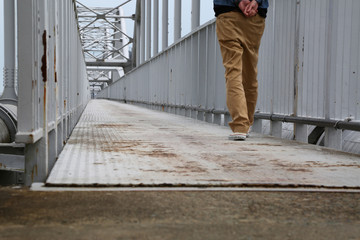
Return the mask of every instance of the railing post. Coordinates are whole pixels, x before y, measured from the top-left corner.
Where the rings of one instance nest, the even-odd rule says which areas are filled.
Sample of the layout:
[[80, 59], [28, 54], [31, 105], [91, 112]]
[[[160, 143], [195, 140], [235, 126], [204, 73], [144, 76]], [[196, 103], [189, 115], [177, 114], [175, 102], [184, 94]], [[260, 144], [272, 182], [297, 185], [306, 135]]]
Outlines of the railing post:
[[140, 24], [140, 44], [140, 64], [144, 62], [145, 60], [145, 23], [145, 0], [141, 0], [141, 14], [140, 19], [141, 17]]
[[159, 35], [159, 0], [154, 0], [154, 7], [153, 14], [154, 12], [153, 21], [153, 55], [155, 56], [159, 52], [158, 49], [159, 41], [158, 43]]
[[282, 122], [278, 121], [271, 121], [270, 124], [270, 132], [271, 136], [277, 137], [278, 138], [282, 138]]
[[[336, 85], [335, 81], [337, 80], [333, 76], [335, 67], [333, 63], [336, 56], [335, 57], [333, 46], [337, 45], [336, 44], [337, 38], [337, 31], [335, 27], [333, 27], [333, 23], [336, 22], [337, 14], [334, 14], [335, 7], [334, 6], [335, 2], [333, 0], [329, 0], [328, 4], [327, 21], [327, 32], [326, 45], [327, 51], [326, 70], [326, 74], [324, 90], [325, 106], [325, 119], [330, 119], [334, 117], [333, 111], [335, 99], [334, 98], [334, 94]], [[342, 150], [342, 144], [343, 140], [342, 135], [342, 131], [334, 128], [325, 128], [325, 147], [336, 148], [334, 149]]]
[[255, 119], [251, 130], [253, 131], [251, 132], [254, 132], [262, 134], [263, 120], [261, 119]]
[[181, 38], [181, 0], [175, 0], [174, 3], [174, 42]]
[[163, 0], [162, 3], [162, 50], [165, 50], [168, 46], [168, 0]]
[[147, 60], [151, 58], [151, 10], [152, 0], [147, 0], [146, 3], [146, 60]]
[[298, 124], [294, 124], [295, 136], [295, 140], [300, 142], [307, 143], [308, 143], [308, 125], [302, 124], [296, 123]]
[[139, 66], [141, 62], [141, 23], [141, 2], [140, 0], [137, 0], [136, 5], [136, 10], [135, 29], [135, 34], [136, 38], [135, 39], [135, 48], [136, 62], [136, 66]]
[[329, 128], [325, 128], [325, 146], [331, 148], [339, 150], [342, 150], [343, 134], [342, 135], [343, 131], [341, 129]]
[[191, 29], [193, 30], [200, 25], [200, 0], [192, 0], [192, 4], [191, 21]]

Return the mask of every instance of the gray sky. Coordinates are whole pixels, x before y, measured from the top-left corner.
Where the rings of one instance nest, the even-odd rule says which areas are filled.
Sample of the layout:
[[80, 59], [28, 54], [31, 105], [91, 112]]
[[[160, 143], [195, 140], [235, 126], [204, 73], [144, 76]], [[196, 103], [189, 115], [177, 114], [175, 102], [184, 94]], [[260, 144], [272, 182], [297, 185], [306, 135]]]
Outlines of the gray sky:
[[[1, 71], [0, 78], [0, 92], [4, 91], [3, 90], [3, 77], [4, 55], [4, 28], [3, 8], [4, 0], [0, 0], [0, 40], [0, 67]], [[182, 0], [182, 36], [183, 36], [190, 32], [191, 22], [191, 0]], [[213, 0], [201, 0], [201, 6], [200, 25], [212, 19], [214, 16], [212, 8]], [[88, 6], [114, 7], [124, 2], [124, 0], [81, 0], [79, 1]], [[174, 2], [175, 0], [169, 0], [169, 44], [173, 44], [173, 16]], [[125, 15], [132, 15], [135, 11], [135, 6], [136, 0], [133, 0], [127, 4], [123, 7]], [[127, 23], [127, 31], [130, 36], [132, 36], [133, 30], [133, 25], [131, 19]], [[159, 0], [160, 6], [162, 1]]]

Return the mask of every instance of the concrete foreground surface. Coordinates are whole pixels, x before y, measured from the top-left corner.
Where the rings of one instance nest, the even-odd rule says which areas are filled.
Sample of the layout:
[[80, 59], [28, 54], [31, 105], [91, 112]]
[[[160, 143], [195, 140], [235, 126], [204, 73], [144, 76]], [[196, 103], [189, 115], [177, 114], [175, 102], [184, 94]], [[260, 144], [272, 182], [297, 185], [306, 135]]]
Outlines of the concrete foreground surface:
[[3, 186], [0, 190], [0, 239], [38, 239], [88, 239], [92, 240], [105, 239], [236, 239], [360, 239], [360, 193], [262, 192], [112, 192], [36, 192], [25, 189], [15, 189]]

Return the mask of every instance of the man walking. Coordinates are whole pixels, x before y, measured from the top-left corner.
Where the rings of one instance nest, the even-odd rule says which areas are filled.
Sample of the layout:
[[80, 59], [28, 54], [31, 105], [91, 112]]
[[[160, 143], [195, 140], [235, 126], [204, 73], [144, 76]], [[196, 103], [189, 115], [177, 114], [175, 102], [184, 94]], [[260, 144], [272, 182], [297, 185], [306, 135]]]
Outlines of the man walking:
[[258, 85], [257, 78], [257, 70], [258, 54], [261, 38], [264, 32], [267, 9], [269, 5], [267, 0], [213, 0], [216, 19], [216, 30], [225, 69], [227, 104], [232, 120], [229, 125], [233, 132], [229, 137], [230, 140], [245, 140], [248, 135], [249, 128], [254, 123], [254, 115], [257, 99], [257, 89]]

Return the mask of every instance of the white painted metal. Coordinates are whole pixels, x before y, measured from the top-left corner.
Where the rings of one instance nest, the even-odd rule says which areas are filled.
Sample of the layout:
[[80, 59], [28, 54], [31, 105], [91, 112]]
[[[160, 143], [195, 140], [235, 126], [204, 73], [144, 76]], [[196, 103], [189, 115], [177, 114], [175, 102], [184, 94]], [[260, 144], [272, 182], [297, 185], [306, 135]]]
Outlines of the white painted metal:
[[30, 0], [17, 2], [18, 40], [19, 92], [18, 119], [18, 132], [16, 136], [16, 143], [26, 143], [25, 153], [25, 184], [29, 185], [34, 181], [44, 181], [55, 162], [58, 155], [78, 120], [90, 97], [84, 54], [82, 48], [76, 16], [76, 6], [74, 1], [68, 0], [45, 1], [39, 0]]
[[140, 64], [144, 63], [144, 62], [146, 58], [145, 53], [146, 53], [145, 48], [146, 47], [145, 40], [145, 32], [146, 27], [145, 16], [146, 8], [145, 10], [146, 5], [145, 4], [145, 0], [140, 0], [141, 4], [140, 11], [141, 9], [140, 18], [140, 36], [139, 34], [140, 42], [140, 46], [141, 44], [139, 51], [140, 49]]
[[3, 0], [4, 12], [4, 17], [3, 15], [4, 22], [4, 58], [4, 88], [3, 93], [1, 97], [0, 102], [16, 105], [17, 103], [17, 97], [15, 91], [15, 79], [16, 75], [15, 62], [16, 53], [15, 44], [16, 43], [15, 38], [15, 0]]
[[165, 50], [168, 46], [168, 11], [168, 0], [162, 0], [162, 50]]
[[92, 100], [88, 105], [84, 113], [46, 182], [47, 186], [156, 186], [188, 186], [192, 187], [201, 186], [207, 187], [216, 186], [255, 186], [312, 187], [337, 188], [349, 187], [359, 189], [360, 185], [360, 160], [357, 156], [343, 153], [311, 145], [306, 145], [254, 134], [246, 141], [241, 143], [227, 140], [227, 136], [230, 132], [229, 128], [214, 125], [184, 117], [105, 100]]
[[193, 30], [199, 26], [200, 24], [200, 0], [192, 0], [192, 4], [191, 21], [191, 29]]
[[151, 58], [151, 47], [152, 43], [151, 39], [152, 32], [151, 28], [152, 28], [151, 16], [151, 12], [152, 0], [147, 0], [146, 3], [146, 60]]
[[[125, 16], [122, 7], [133, 0], [124, 0], [119, 1], [118, 5], [111, 8], [97, 7], [89, 7], [82, 3], [84, 1], [77, 1], [78, 20], [83, 47], [85, 54], [85, 58], [87, 66], [91, 66], [114, 67], [110, 72], [98, 71], [92, 68], [89, 72], [90, 87], [93, 98], [97, 92], [113, 81], [117, 80], [124, 75], [124, 72], [129, 70], [132, 66], [131, 60], [129, 54], [129, 47], [133, 42], [133, 37], [128, 36], [126, 29], [125, 19], [133, 19], [133, 16]], [[99, 75], [102, 78], [106, 78], [107, 81], [102, 81], [105, 79], [99, 79]]]
[[157, 55], [159, 51], [159, 0], [154, 0], [153, 15], [153, 56]]
[[175, 0], [174, 3], [174, 42], [175, 42], [181, 38], [181, 4], [182, 1], [180, 0]]

